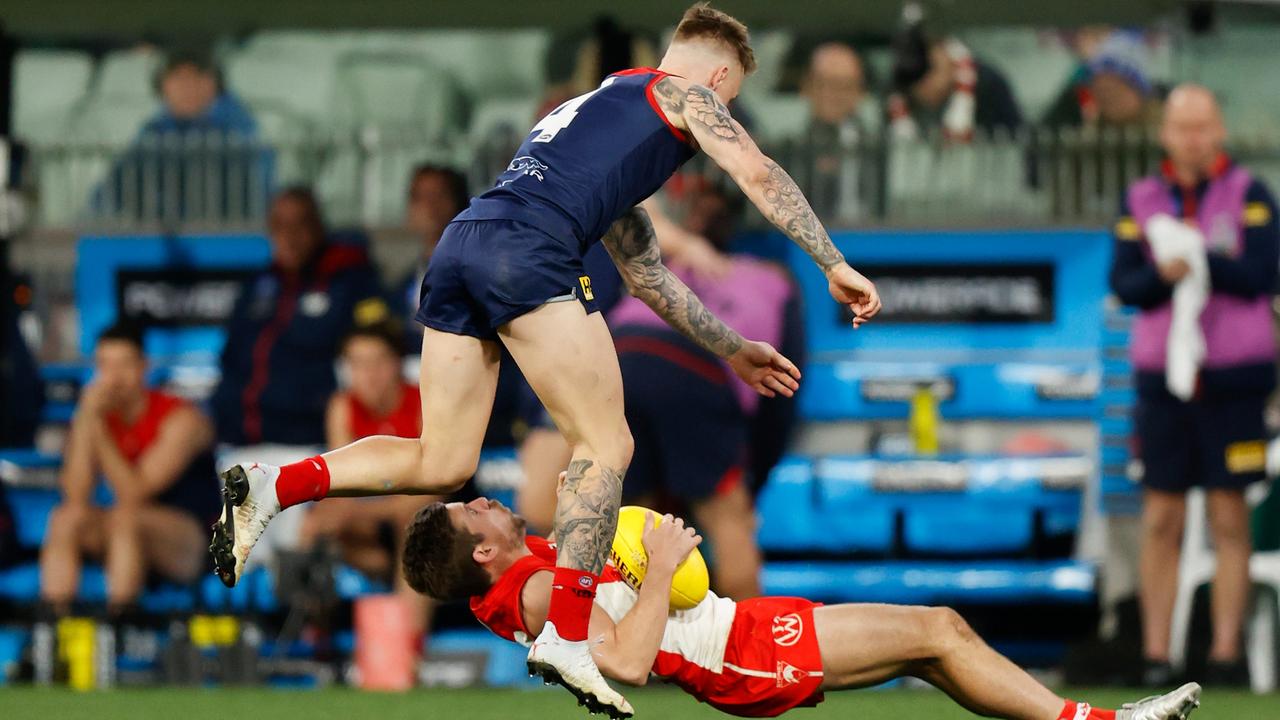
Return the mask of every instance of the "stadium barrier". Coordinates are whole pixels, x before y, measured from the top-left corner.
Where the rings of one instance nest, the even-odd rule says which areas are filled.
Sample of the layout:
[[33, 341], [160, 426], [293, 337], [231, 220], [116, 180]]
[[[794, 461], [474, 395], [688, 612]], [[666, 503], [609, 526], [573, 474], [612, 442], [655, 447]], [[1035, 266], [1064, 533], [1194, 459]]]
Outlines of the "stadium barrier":
[[[412, 166], [430, 159], [466, 170], [477, 193], [504, 169], [522, 136], [508, 124], [499, 124], [476, 136], [442, 134], [411, 125], [368, 125], [344, 131], [308, 132], [262, 140], [221, 134], [174, 134], [147, 136], [128, 144], [49, 138], [31, 142], [28, 162], [38, 208], [35, 214], [39, 226], [115, 233], [239, 230], [261, 226], [271, 188], [300, 182], [316, 187], [331, 220], [372, 228], [401, 226], [406, 187]], [[961, 226], [1104, 224], [1110, 221], [1124, 187], [1135, 178], [1155, 171], [1162, 153], [1151, 133], [1133, 131], [1026, 128], [1016, 132], [979, 133], [970, 144], [949, 143], [937, 134], [916, 140], [896, 140], [883, 133], [868, 133], [829, 147], [783, 137], [762, 137], [762, 147], [790, 171], [827, 223], [838, 228], [871, 224]], [[1230, 150], [1261, 176], [1280, 184], [1280, 138], [1258, 137], [1236, 141]], [[703, 156], [691, 161], [690, 170], [717, 179], [723, 175]], [[760, 227], [763, 218], [749, 212], [748, 222]]]

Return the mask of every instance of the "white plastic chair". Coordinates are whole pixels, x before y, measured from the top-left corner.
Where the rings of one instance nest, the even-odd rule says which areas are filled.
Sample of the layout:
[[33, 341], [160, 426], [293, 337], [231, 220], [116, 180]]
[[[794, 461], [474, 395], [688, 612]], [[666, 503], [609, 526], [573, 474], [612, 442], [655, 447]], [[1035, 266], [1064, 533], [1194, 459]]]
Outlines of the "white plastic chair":
[[[1207, 527], [1205, 493], [1197, 487], [1188, 493], [1185, 526], [1177, 590], [1171, 626], [1170, 661], [1175, 668], [1185, 669], [1187, 648], [1194, 593], [1198, 587], [1211, 581], [1214, 575], [1216, 562]], [[1253, 584], [1269, 587], [1273, 593], [1255, 592], [1252, 615], [1246, 622], [1246, 654], [1253, 692], [1269, 693], [1277, 687], [1276, 637], [1278, 608], [1277, 597], [1280, 593], [1280, 551], [1254, 552], [1250, 562], [1250, 576]]]

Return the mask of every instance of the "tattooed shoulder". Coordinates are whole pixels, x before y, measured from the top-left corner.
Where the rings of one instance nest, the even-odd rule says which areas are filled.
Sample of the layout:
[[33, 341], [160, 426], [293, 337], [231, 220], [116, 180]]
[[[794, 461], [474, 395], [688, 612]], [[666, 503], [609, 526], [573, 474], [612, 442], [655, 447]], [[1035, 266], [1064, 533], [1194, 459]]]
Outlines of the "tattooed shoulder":
[[691, 85], [686, 92], [684, 99], [684, 115], [688, 123], [700, 125], [716, 138], [732, 142], [740, 142], [744, 132], [742, 127], [731, 117], [727, 108], [710, 88], [700, 85]]
[[679, 114], [683, 113], [685, 91], [670, 77], [664, 77], [654, 85], [654, 95], [662, 108], [668, 112]]

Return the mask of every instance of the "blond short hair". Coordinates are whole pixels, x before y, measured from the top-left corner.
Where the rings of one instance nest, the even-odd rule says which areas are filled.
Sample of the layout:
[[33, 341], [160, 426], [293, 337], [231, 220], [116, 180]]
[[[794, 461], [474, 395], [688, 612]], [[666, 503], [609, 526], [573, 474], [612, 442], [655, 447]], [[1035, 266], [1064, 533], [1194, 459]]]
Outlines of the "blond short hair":
[[734, 53], [745, 74], [750, 75], [757, 66], [747, 27], [741, 22], [724, 12], [711, 8], [708, 2], [699, 2], [690, 7], [684, 14], [674, 33], [674, 41], [705, 39], [721, 44]]

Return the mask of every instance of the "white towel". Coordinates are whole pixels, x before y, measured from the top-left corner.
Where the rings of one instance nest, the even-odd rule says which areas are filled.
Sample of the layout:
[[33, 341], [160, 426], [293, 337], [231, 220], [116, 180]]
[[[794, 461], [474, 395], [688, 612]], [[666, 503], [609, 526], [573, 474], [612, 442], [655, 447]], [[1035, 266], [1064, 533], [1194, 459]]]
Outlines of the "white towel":
[[1200, 323], [1200, 316], [1209, 298], [1210, 286], [1204, 238], [1199, 230], [1167, 214], [1157, 214], [1148, 220], [1144, 229], [1157, 264], [1180, 258], [1188, 263], [1190, 270], [1174, 287], [1172, 301], [1172, 319], [1167, 340], [1166, 381], [1169, 392], [1184, 401], [1189, 400], [1194, 393], [1198, 373], [1206, 352], [1205, 340]]

